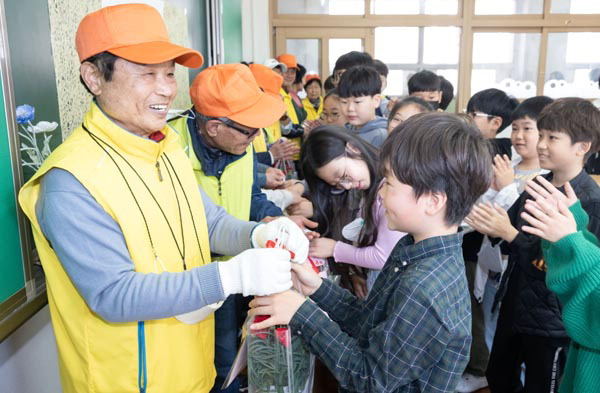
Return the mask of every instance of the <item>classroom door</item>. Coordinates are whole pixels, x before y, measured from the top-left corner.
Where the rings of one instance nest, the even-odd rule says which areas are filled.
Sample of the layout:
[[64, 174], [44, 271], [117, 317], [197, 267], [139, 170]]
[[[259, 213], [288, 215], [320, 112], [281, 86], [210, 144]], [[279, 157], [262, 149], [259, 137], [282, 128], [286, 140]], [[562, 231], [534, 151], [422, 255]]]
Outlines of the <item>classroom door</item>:
[[325, 79], [331, 74], [337, 58], [341, 55], [350, 51], [366, 51], [373, 54], [372, 28], [316, 28], [312, 29], [300, 28], [276, 28], [275, 54], [291, 53], [297, 56], [298, 62], [306, 67], [308, 71], [316, 71]]

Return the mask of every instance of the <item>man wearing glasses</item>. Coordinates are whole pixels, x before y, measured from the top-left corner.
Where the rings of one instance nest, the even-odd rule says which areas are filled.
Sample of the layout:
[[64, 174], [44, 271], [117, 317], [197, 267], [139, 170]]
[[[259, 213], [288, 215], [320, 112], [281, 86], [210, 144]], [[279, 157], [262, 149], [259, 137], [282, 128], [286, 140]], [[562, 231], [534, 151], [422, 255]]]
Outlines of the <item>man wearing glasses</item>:
[[[256, 156], [253, 151], [252, 142], [262, 128], [271, 125], [281, 117], [286, 109], [282, 100], [262, 92], [249, 68], [241, 64], [224, 64], [210, 67], [198, 74], [189, 89], [194, 107], [169, 123], [180, 136], [180, 141], [190, 160], [198, 183], [215, 204], [222, 206], [228, 213], [241, 220], [260, 221], [268, 217], [282, 216], [282, 212], [261, 191], [257, 181]], [[238, 331], [244, 311], [247, 307], [242, 295], [232, 295], [215, 314], [215, 362], [217, 378], [212, 392], [221, 392], [220, 388], [236, 356]], [[234, 381], [224, 392], [239, 392], [238, 382]], [[226, 260], [230, 257], [218, 256]]]

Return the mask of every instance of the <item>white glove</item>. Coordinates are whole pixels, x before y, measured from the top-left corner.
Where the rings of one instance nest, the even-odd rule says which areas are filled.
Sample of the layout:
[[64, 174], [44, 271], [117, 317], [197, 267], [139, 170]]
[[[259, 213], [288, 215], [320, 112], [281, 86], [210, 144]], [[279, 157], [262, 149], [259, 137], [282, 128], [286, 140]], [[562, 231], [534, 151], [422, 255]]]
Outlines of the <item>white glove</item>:
[[228, 261], [222, 262], [218, 262], [218, 266], [223, 290], [226, 296], [233, 294], [241, 293], [245, 296], [254, 295], [262, 296], [282, 292], [292, 287], [290, 255], [288, 251], [280, 249], [249, 249], [236, 256]]
[[176, 315], [175, 318], [182, 322], [186, 324], [195, 324], [203, 320], [213, 313], [219, 308], [220, 308], [224, 301], [220, 301], [220, 302], [208, 305], [196, 310], [183, 314]]
[[301, 228], [287, 217], [281, 217], [265, 224], [260, 224], [254, 228], [251, 237], [251, 243], [254, 248], [263, 248], [267, 247], [267, 242], [280, 243], [283, 248], [293, 253], [292, 262], [304, 263], [308, 256], [309, 245], [309, 241]]

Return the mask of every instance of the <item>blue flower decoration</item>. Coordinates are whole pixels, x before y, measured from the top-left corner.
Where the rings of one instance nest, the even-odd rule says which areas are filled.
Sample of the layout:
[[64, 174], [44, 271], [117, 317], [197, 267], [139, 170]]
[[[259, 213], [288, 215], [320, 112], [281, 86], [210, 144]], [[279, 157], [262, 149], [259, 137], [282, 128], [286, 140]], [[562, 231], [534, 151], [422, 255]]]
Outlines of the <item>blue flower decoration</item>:
[[18, 124], [24, 124], [30, 122], [34, 120], [35, 113], [35, 109], [33, 106], [25, 104], [26, 105], [21, 105], [16, 108], [16, 112], [17, 120]]

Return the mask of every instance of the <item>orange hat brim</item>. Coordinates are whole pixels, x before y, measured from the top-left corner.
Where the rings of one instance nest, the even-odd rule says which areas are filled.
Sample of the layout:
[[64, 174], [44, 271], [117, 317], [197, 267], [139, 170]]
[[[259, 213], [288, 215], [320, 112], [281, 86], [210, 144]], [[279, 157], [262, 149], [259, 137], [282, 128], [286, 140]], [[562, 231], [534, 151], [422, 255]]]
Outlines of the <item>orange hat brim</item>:
[[268, 93], [262, 92], [261, 97], [254, 105], [244, 110], [233, 115], [227, 116], [229, 119], [234, 121], [239, 124], [252, 128], [262, 128], [270, 126], [280, 119], [286, 111], [286, 107], [280, 95], [276, 97]]
[[190, 68], [197, 68], [201, 67], [204, 61], [203, 57], [200, 52], [164, 41], [155, 41], [126, 46], [117, 48], [109, 49], [108, 52], [129, 61], [142, 64], [157, 64], [172, 60], [181, 65]]

